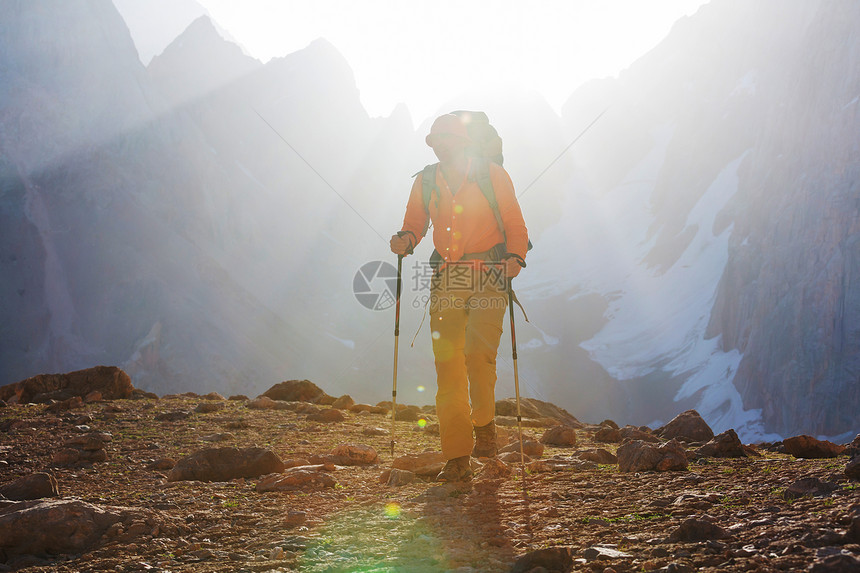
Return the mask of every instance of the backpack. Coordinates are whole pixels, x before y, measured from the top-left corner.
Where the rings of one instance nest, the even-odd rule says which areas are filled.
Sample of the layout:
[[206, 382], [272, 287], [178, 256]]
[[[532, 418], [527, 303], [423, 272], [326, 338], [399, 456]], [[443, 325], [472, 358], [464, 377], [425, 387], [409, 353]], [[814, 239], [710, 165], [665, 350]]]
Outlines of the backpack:
[[[499, 229], [503, 236], [507, 236], [490, 176], [490, 162], [503, 165], [502, 140], [497, 131], [490, 123], [486, 112], [459, 110], [450, 113], [462, 118], [472, 143], [466, 152], [472, 160], [473, 174], [476, 182], [491, 207]], [[435, 182], [438, 163], [434, 163], [426, 166], [422, 171], [422, 191], [424, 209], [428, 216], [428, 220], [423, 231], [425, 235], [429, 227], [429, 206], [434, 189], [438, 194], [438, 187]], [[532, 244], [529, 239], [528, 250], [532, 249]]]

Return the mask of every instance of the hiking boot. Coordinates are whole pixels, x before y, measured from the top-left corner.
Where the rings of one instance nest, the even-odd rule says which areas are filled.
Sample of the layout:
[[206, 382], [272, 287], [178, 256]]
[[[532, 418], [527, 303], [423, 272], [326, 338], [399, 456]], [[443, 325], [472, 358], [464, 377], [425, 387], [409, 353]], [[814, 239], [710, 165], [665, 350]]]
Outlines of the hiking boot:
[[468, 481], [472, 478], [473, 473], [471, 467], [470, 456], [463, 456], [448, 460], [443, 469], [436, 477], [436, 481], [445, 483], [449, 482]]
[[474, 428], [475, 432], [476, 442], [472, 452], [472, 456], [477, 458], [482, 457], [491, 458], [497, 456], [496, 428], [493, 420], [486, 425]]

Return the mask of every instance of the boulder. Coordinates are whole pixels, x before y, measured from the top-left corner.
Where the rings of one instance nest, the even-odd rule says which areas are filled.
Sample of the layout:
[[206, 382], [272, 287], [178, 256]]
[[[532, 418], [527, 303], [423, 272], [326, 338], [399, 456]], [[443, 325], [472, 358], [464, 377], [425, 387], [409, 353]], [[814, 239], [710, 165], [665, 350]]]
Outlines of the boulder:
[[574, 565], [574, 554], [571, 547], [561, 546], [556, 546], [530, 552], [517, 559], [509, 573], [526, 573], [534, 571], [560, 571], [564, 572], [571, 571]]
[[431, 451], [417, 454], [408, 454], [395, 458], [392, 464], [392, 468], [409, 471], [423, 475], [422, 469], [432, 467], [427, 473], [438, 474], [446, 460], [441, 451]]
[[410, 471], [397, 469], [398, 468], [392, 468], [389, 473], [386, 483], [388, 486], [395, 487], [399, 487], [413, 482], [416, 478], [416, 474]]
[[93, 505], [79, 500], [40, 500], [17, 502], [0, 507], [0, 554], [4, 553], [9, 558], [20, 555], [69, 554], [83, 553], [98, 544], [109, 527], [120, 522], [144, 521], [148, 517], [143, 511], [129, 508], [102, 506]]
[[[534, 440], [524, 439], [522, 443], [522, 451], [525, 455], [533, 458], [542, 456], [545, 448], [543, 444]], [[512, 452], [519, 455], [521, 449], [519, 440], [517, 440], [508, 444], [500, 449], [499, 454]]]
[[67, 400], [75, 396], [83, 398], [95, 391], [101, 392], [102, 398], [108, 400], [129, 398], [134, 390], [130, 377], [122, 369], [111, 366], [97, 366], [97, 367], [61, 374], [42, 374], [14, 383], [0, 387], [0, 399], [10, 402], [25, 403], [31, 402], [46, 403], [52, 400]]
[[30, 500], [59, 496], [58, 483], [54, 476], [45, 472], [41, 472], [25, 476], [6, 484], [0, 486], [0, 495], [9, 500], [19, 501]]
[[606, 449], [599, 448], [581, 451], [574, 455], [583, 460], [590, 461], [599, 464], [613, 464], [618, 463], [618, 458]]
[[508, 464], [496, 458], [489, 458], [483, 465], [483, 466], [477, 475], [477, 479], [482, 480], [496, 479], [509, 477], [512, 473], [512, 470]]
[[844, 471], [844, 475], [850, 479], [860, 480], [860, 456], [855, 456], [846, 466]]
[[290, 401], [298, 401], [322, 404], [332, 404], [336, 399], [327, 394], [313, 383], [308, 380], [291, 380], [282, 382], [273, 386], [261, 395], [267, 397], [273, 400]]
[[227, 481], [237, 478], [251, 478], [272, 473], [280, 473], [284, 471], [284, 464], [273, 451], [258, 447], [244, 448], [222, 447], [224, 448], [207, 448], [196, 452], [179, 460], [168, 475], [168, 481], [185, 481], [189, 480], [210, 482], [219, 481]]
[[562, 425], [557, 425], [546, 430], [539, 441], [543, 444], [566, 447], [575, 447], [577, 444], [577, 438], [575, 429], [571, 427]]
[[636, 440], [657, 443], [661, 443], [660, 438], [653, 434], [653, 433], [650, 429], [631, 426], [626, 426], [618, 430], [622, 442]]
[[797, 480], [788, 486], [783, 493], [783, 498], [787, 500], [793, 500], [805, 496], [824, 496], [828, 495], [840, 487], [834, 483], [821, 481], [818, 477], [809, 477]]
[[309, 421], [313, 421], [325, 423], [334, 423], [346, 421], [345, 415], [339, 409], [333, 408], [320, 410], [319, 412], [310, 414], [305, 418]]
[[348, 409], [355, 405], [355, 401], [351, 396], [347, 395], [342, 395], [333, 402], [332, 405], [333, 408], [342, 409]]
[[370, 465], [378, 462], [378, 455], [375, 449], [369, 445], [343, 444], [337, 446], [331, 451], [329, 456], [336, 464], [349, 466], [364, 465]]
[[696, 410], [688, 410], [678, 415], [674, 418], [666, 425], [656, 430], [655, 434], [666, 439], [675, 439], [686, 442], [708, 442], [715, 436], [712, 430]]
[[[560, 423], [567, 426], [579, 429], [585, 427], [582, 423], [567, 411], [551, 403], [531, 398], [521, 398], [520, 403], [520, 412], [522, 417], [534, 419], [549, 418], [553, 419], [556, 423]], [[517, 406], [515, 397], [496, 402], [496, 416], [516, 417], [517, 413]]]
[[675, 471], [687, 469], [687, 458], [684, 450], [677, 441], [672, 440], [659, 446], [641, 441], [634, 441], [628, 442], [619, 447], [617, 454], [620, 471], [625, 472], [652, 471]]
[[671, 532], [667, 540], [671, 542], [696, 542], [723, 539], [730, 536], [728, 532], [708, 518], [696, 517], [691, 517], [682, 522], [681, 525]]
[[696, 454], [702, 457], [725, 458], [738, 458], [747, 456], [747, 452], [736, 433], [732, 428], [715, 437], [703, 446], [696, 450]]
[[785, 452], [790, 454], [797, 458], [815, 459], [824, 458], [832, 458], [840, 455], [845, 451], [845, 446], [835, 444], [829, 441], [825, 441], [819, 440], [808, 435], [802, 435], [789, 438], [783, 441]]
[[594, 433], [594, 440], [605, 443], [616, 443], [621, 442], [622, 439], [620, 430], [618, 428], [608, 427], [602, 427]]
[[225, 409], [225, 403], [221, 402], [213, 401], [207, 402], [202, 402], [197, 405], [194, 410], [195, 413], [211, 413], [223, 410]]

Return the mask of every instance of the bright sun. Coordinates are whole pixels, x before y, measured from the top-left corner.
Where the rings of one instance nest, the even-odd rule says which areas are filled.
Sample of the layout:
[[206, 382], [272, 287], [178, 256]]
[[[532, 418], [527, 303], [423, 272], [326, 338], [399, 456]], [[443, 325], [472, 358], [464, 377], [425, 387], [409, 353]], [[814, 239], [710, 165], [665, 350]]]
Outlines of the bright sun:
[[336, 46], [353, 68], [364, 106], [372, 116], [388, 115], [396, 104], [405, 102], [418, 123], [435, 112], [440, 106], [463, 91], [523, 89], [541, 93], [557, 111], [575, 89], [587, 80], [615, 75], [664, 38], [675, 21], [694, 12], [706, 0], [663, 0], [654, 3], [637, 0], [543, 0], [539, 2], [500, 0], [490, 3], [466, 0], [415, 0], [408, 2], [393, 0], [296, 0], [285, 2], [278, 0], [199, 0], [218, 23], [226, 29], [255, 57], [264, 62], [300, 49], [321, 36]]

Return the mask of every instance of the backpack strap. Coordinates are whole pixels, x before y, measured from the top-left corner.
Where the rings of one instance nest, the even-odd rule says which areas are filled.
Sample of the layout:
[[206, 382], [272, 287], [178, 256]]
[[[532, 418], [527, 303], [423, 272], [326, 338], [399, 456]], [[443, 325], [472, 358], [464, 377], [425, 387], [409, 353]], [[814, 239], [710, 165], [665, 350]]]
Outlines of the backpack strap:
[[436, 179], [438, 163], [428, 165], [420, 172], [422, 176], [422, 196], [424, 209], [427, 216], [424, 228], [422, 233], [422, 237], [426, 235], [429, 227], [430, 221], [429, 205], [433, 192], [436, 191], [436, 200], [438, 209], [439, 189], [436, 183]]
[[490, 175], [489, 161], [485, 160], [482, 160], [473, 162], [474, 170], [474, 178], [490, 206], [496, 219], [497, 225], [504, 238], [506, 238], [504, 224], [500, 212], [494, 189]]

